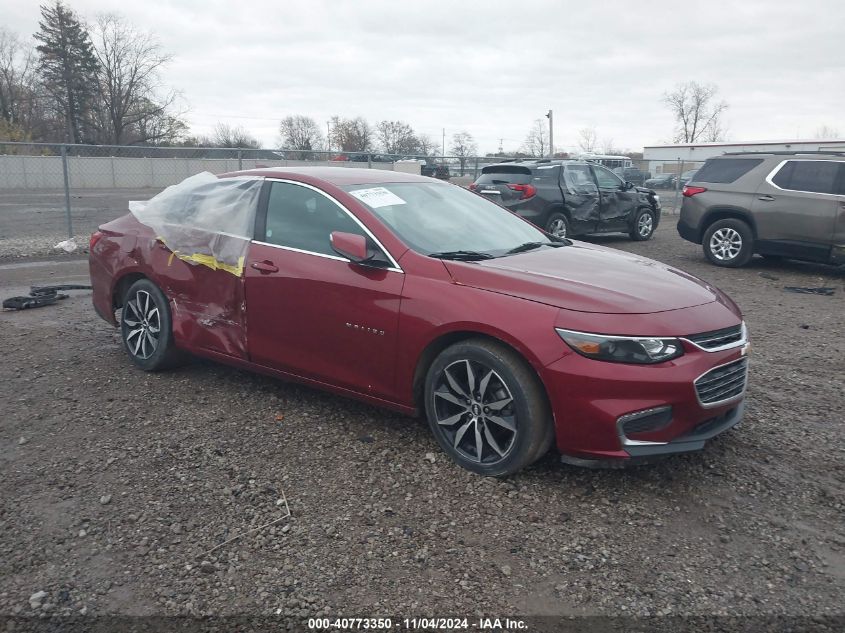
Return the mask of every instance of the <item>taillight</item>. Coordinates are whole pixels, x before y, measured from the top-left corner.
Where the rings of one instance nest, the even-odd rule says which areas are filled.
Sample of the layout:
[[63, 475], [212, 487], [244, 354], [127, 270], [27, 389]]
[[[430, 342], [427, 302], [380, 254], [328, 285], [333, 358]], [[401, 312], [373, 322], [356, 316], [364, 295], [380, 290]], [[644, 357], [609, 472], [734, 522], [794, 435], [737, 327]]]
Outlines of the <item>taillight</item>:
[[515, 191], [521, 192], [520, 200], [527, 199], [533, 197], [536, 193], [536, 189], [533, 185], [527, 184], [508, 184], [508, 188]]
[[472, 191], [476, 191], [478, 187], [476, 183], [471, 183], [468, 187], [468, 189]]
[[684, 185], [682, 192], [683, 197], [691, 197], [706, 191], [708, 190], [704, 187]]
[[89, 237], [89, 252], [92, 252], [95, 245], [103, 236], [102, 232], [96, 231]]

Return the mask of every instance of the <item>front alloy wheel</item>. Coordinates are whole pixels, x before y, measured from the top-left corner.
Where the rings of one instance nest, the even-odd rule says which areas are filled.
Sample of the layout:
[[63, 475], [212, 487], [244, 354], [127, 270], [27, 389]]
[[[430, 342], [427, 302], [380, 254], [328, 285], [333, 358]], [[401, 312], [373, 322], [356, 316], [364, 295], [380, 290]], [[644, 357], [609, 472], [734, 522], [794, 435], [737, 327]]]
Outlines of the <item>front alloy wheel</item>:
[[434, 398], [433, 407], [436, 422], [455, 451], [468, 460], [484, 464], [496, 463], [505, 457], [512, 448], [517, 434], [517, 418], [512, 394], [504, 380], [493, 370], [478, 362], [467, 360], [456, 361], [444, 368], [437, 380], [433, 394]]
[[645, 241], [650, 239], [653, 235], [655, 228], [655, 218], [652, 211], [645, 209], [640, 209], [634, 219], [633, 227], [629, 233], [630, 238], [636, 241]]
[[513, 350], [495, 341], [487, 339], [468, 339], [443, 350], [428, 369], [425, 382], [425, 402], [428, 421], [434, 435], [441, 447], [453, 460], [466, 469], [488, 476], [501, 476], [513, 473], [534, 462], [548, 450], [554, 438], [553, 422], [545, 392], [536, 374], [523, 358]]

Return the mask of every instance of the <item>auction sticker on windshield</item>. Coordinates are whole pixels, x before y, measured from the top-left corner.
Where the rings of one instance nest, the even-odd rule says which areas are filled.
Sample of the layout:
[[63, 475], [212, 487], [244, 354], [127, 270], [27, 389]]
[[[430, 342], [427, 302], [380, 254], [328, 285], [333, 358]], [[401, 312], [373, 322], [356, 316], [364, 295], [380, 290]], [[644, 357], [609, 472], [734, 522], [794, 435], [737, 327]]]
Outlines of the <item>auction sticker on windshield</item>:
[[384, 187], [368, 188], [348, 192], [372, 208], [378, 208], [382, 207], [403, 204], [407, 204], [404, 200]]

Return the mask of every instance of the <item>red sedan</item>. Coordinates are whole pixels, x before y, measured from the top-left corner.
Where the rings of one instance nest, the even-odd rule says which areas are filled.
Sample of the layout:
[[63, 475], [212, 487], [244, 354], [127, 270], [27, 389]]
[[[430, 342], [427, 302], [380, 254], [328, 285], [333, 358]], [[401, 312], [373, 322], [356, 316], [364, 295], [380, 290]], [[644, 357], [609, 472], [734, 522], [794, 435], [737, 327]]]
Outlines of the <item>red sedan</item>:
[[102, 226], [91, 238], [90, 261], [94, 305], [99, 315], [120, 329], [128, 356], [144, 370], [158, 370], [178, 362], [184, 352], [319, 387], [412, 415], [425, 415], [439, 444], [459, 465], [485, 475], [506, 475], [533, 463], [555, 443], [566, 463], [605, 465], [702, 448], [707, 440], [736, 424], [742, 418], [747, 377], [747, 333], [738, 308], [724, 293], [687, 273], [645, 258], [594, 245], [555, 238], [473, 192], [430, 178], [383, 170], [314, 167], [254, 170], [221, 176], [197, 175], [144, 203], [130, 203], [131, 213]]

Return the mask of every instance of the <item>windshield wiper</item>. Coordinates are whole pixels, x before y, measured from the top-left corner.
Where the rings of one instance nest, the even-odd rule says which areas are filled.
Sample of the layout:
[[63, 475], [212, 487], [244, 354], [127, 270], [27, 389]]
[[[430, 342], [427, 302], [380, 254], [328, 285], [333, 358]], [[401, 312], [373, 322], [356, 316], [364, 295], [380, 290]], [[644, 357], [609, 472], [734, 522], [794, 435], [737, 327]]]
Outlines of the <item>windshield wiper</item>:
[[447, 251], [430, 253], [428, 256], [433, 258], [459, 260], [460, 261], [473, 261], [485, 259], [492, 259], [493, 255], [483, 252], [468, 250], [457, 250], [455, 251]]
[[527, 242], [513, 248], [506, 252], [506, 254], [515, 254], [535, 249], [544, 246], [548, 246], [556, 248], [567, 245], [567, 243], [563, 241], [556, 242], [540, 241], [536, 241], [534, 242]]

